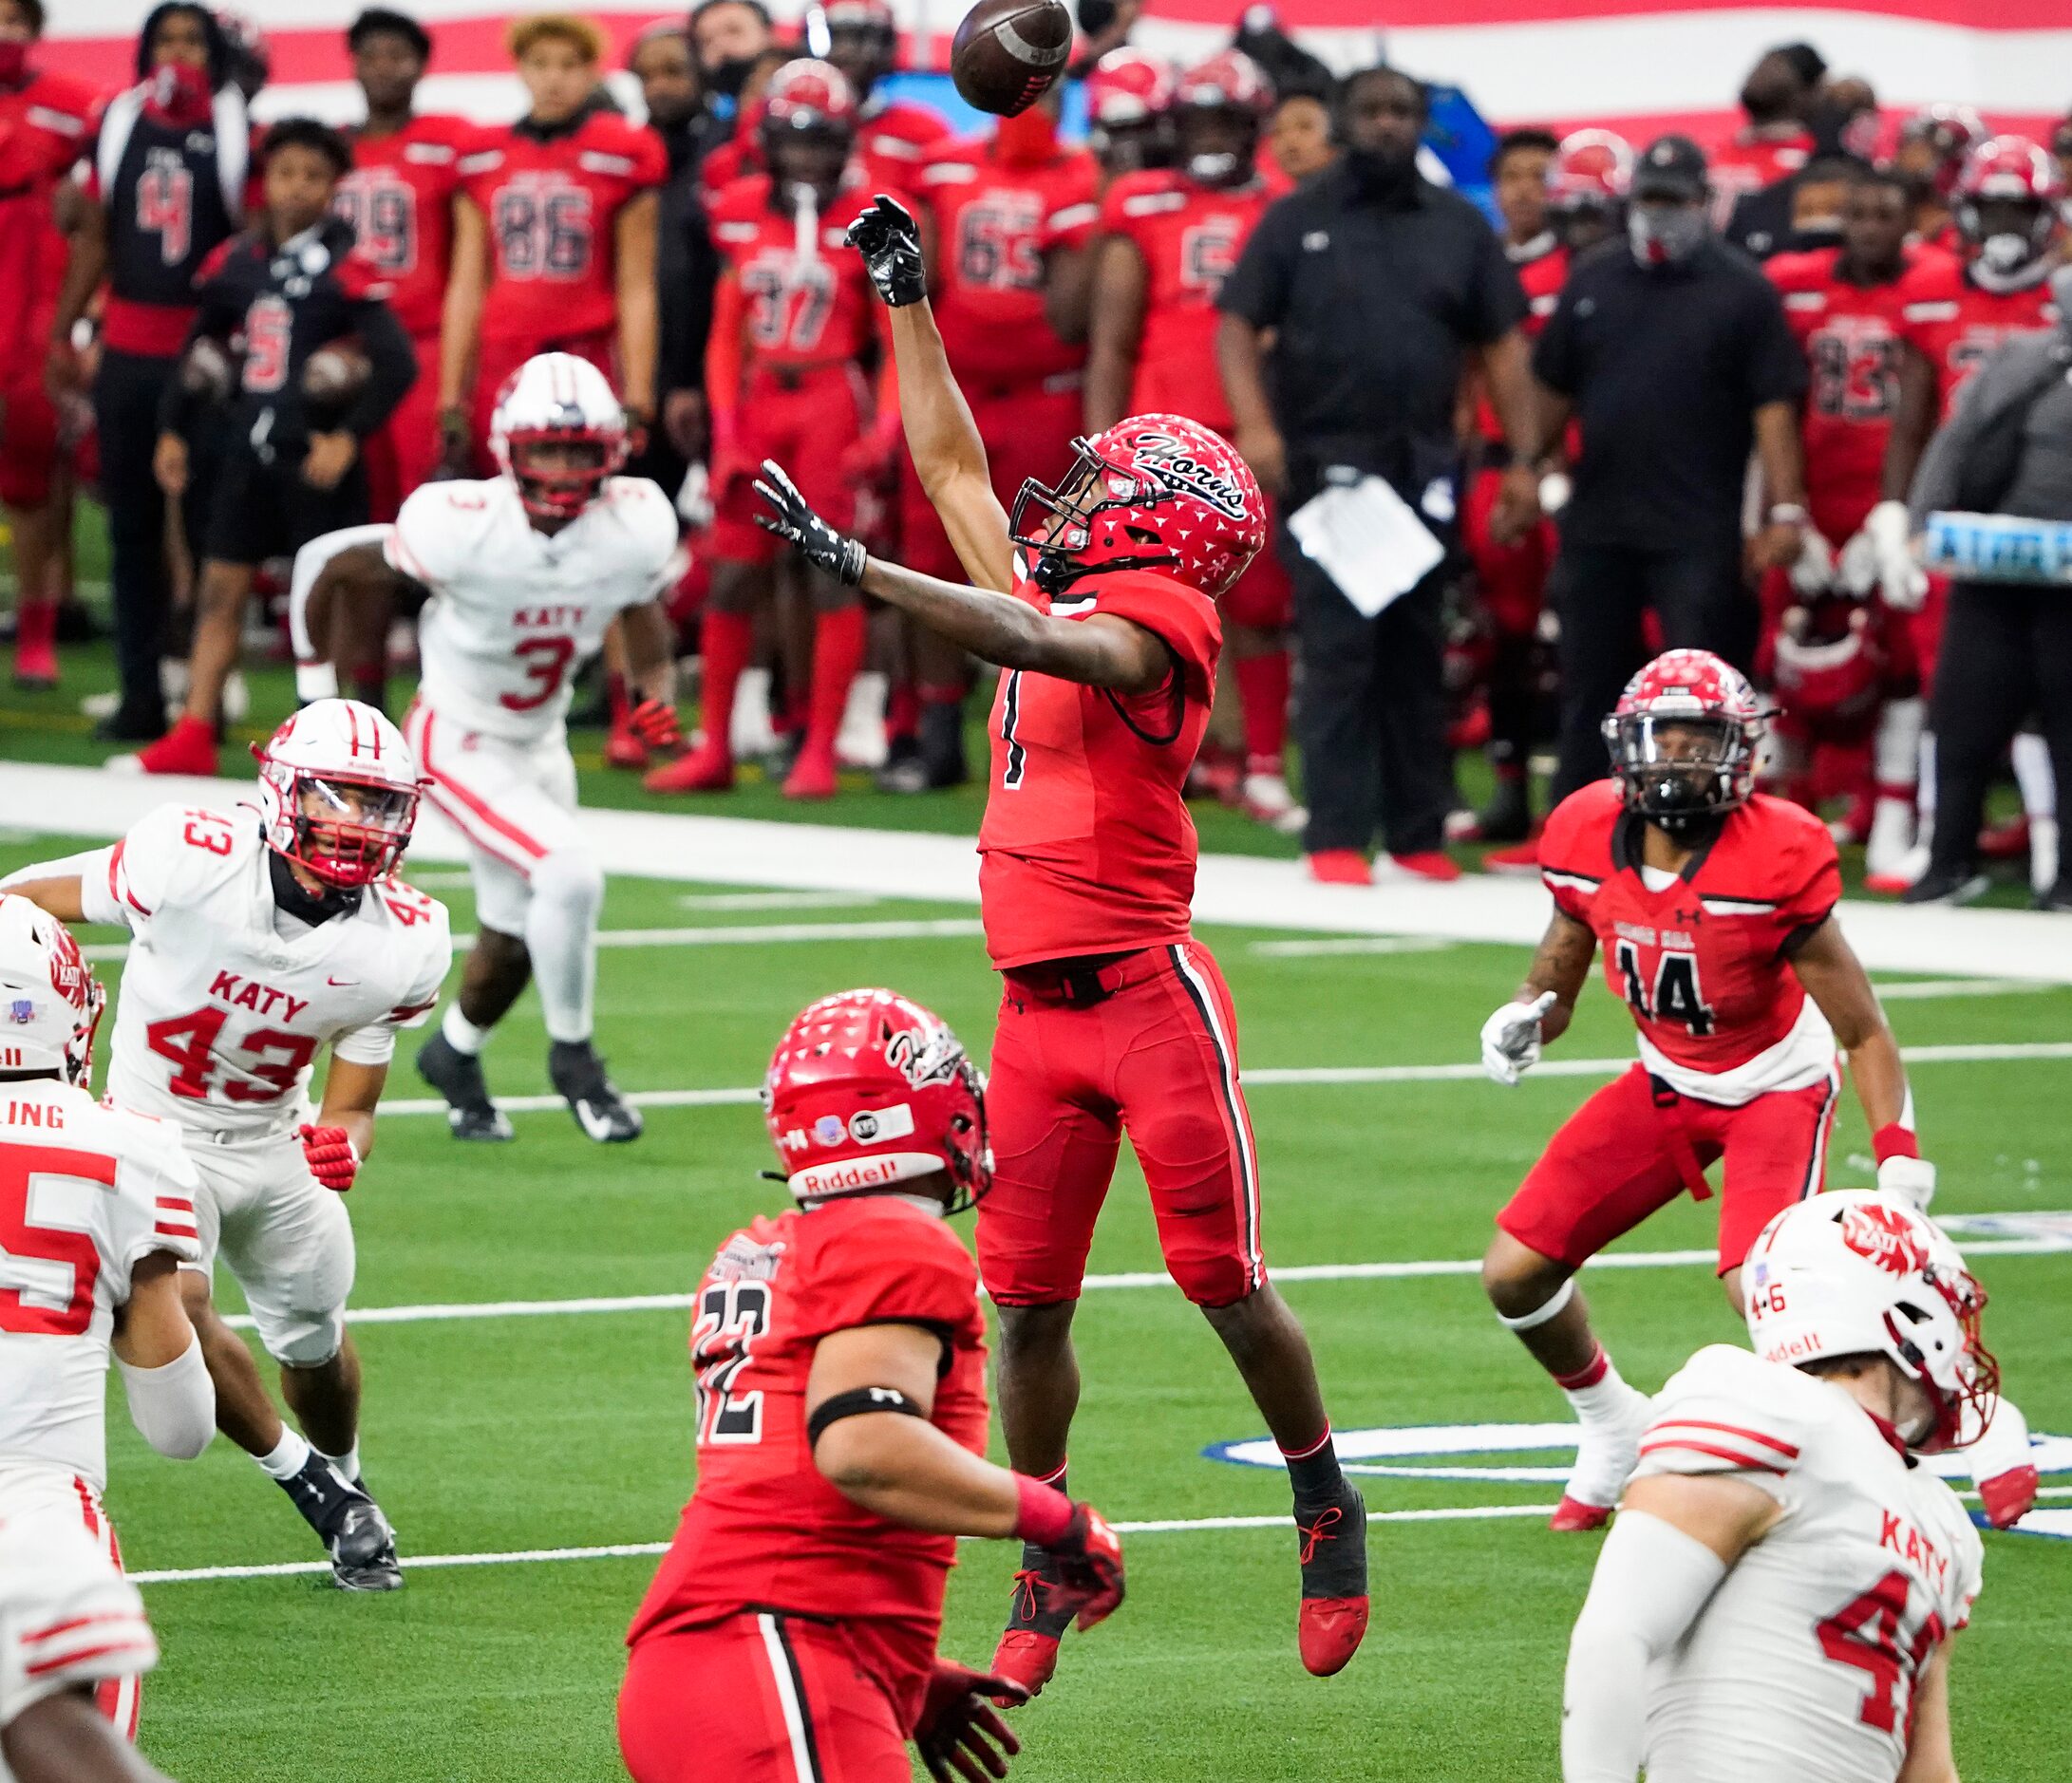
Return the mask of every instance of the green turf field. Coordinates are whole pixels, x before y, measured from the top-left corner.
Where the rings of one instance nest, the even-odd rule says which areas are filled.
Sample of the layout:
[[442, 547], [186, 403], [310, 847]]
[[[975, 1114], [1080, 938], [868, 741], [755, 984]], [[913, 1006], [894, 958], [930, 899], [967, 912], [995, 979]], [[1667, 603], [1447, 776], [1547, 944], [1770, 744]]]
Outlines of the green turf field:
[[[1565, 1641], [1597, 1547], [1529, 1517], [1376, 1522], [1371, 1538], [1377, 1618], [1360, 1658], [1336, 1680], [1306, 1678], [1294, 1654], [1295, 1546], [1289, 1528], [1167, 1529], [1130, 1536], [1131, 1599], [1112, 1623], [1068, 1644], [1059, 1682], [1018, 1718], [1028, 1749], [1016, 1774], [1061, 1783], [1344, 1779], [1447, 1783], [1554, 1778]], [[166, 1657], [146, 1693], [145, 1749], [188, 1783], [291, 1775], [392, 1783], [516, 1778], [598, 1782], [619, 1776], [611, 1723], [623, 1628], [654, 1562], [631, 1556], [417, 1567], [395, 1598], [346, 1599], [305, 1575], [152, 1584], [145, 1593]], [[1266, 1187], [1268, 1257], [1281, 1267], [1479, 1258], [1493, 1211], [1592, 1078], [1540, 1078], [1506, 1093], [1476, 1076], [1359, 1082], [1288, 1081], [1314, 1069], [1472, 1062], [1480, 1018], [1518, 979], [1520, 950], [1465, 945], [1363, 954], [1259, 950], [1268, 931], [1210, 931], [1238, 1001]], [[513, 1555], [663, 1540], [691, 1480], [685, 1312], [666, 1308], [365, 1323], [367, 1471], [413, 1557]], [[687, 1293], [720, 1236], [783, 1191], [755, 1176], [772, 1159], [752, 1104], [651, 1107], [643, 1142], [607, 1151], [587, 1144], [564, 1112], [519, 1113], [513, 1146], [460, 1149], [436, 1117], [393, 1110], [353, 1197], [363, 1308]], [[610, 948], [601, 954], [600, 1045], [631, 1091], [743, 1090], [756, 1081], [775, 1034], [806, 999], [859, 982], [887, 982], [937, 1006], [984, 1055], [994, 990], [976, 937], [972, 935]], [[1080, 1322], [1086, 1391], [1073, 1451], [1073, 1486], [1121, 1521], [1169, 1524], [1284, 1514], [1284, 1477], [1204, 1457], [1205, 1447], [1263, 1432], [1207, 1327], [1168, 1286], [1090, 1290]], [[1557, 1420], [1564, 1407], [1489, 1315], [1471, 1274], [1288, 1281], [1314, 1343], [1340, 1436], [1367, 1427]], [[2058, 1783], [2066, 1774], [2072, 1542], [1988, 1534], [1986, 1594], [1954, 1661], [1957, 1756], [1973, 1783]], [[1940, 1212], [2072, 1209], [2064, 1111], [2072, 1060], [2009, 1057], [1916, 1067], [1922, 1134], [1944, 1172]], [[147, 1454], [116, 1409], [109, 1503], [135, 1570], [308, 1561], [314, 1546], [280, 1493], [224, 1442], [184, 1470]], [[1987, 1328], [2036, 1431], [2072, 1432], [2072, 1253], [1982, 1258], [1993, 1300]], [[1737, 1333], [1705, 1267], [1606, 1270], [1589, 1281], [1602, 1331], [1629, 1379], [1652, 1388], [1695, 1347]], [[740, 892], [618, 880], [605, 914], [610, 929], [963, 919], [970, 909], [867, 900], [745, 904]], [[1902, 1042], [2016, 1047], [2063, 1040], [2072, 1022], [2072, 989], [1894, 1001]], [[989, 1656], [1014, 1554], [974, 1544], [951, 1585], [945, 1649], [972, 1662]], [[1376, 1513], [1553, 1504], [1554, 1485], [1366, 1476]], [[1092, 1261], [1106, 1275], [1158, 1267], [1140, 1178], [1124, 1164]], [[489, 1051], [493, 1083], [512, 1095], [544, 1091], [544, 1039], [528, 997]], [[1554, 1057], [1620, 1060], [1632, 1044], [1625, 1014], [1596, 988]], [[1630, 1247], [1659, 1252], [1705, 1245], [1711, 1210], [1679, 1203]], [[1869, 1181], [1861, 1115], [1845, 1103], [1831, 1180]], [[469, 929], [473, 907], [457, 873], [420, 875]], [[80, 845], [9, 838], [0, 869]], [[1565, 1456], [1506, 1454], [1456, 1459], [1507, 1466]], [[423, 1096], [404, 1058], [391, 1099]]]

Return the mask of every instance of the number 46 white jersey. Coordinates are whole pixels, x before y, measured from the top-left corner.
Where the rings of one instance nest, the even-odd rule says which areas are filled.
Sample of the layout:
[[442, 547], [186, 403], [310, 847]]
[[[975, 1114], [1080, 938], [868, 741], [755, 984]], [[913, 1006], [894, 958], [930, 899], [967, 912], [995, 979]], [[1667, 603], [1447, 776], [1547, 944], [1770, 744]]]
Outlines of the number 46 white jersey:
[[653, 599], [668, 584], [677, 547], [676, 513], [658, 486], [645, 479], [612, 477], [575, 519], [551, 537], [535, 529], [510, 479], [426, 483], [405, 499], [385, 551], [390, 566], [424, 585], [434, 596], [420, 621], [421, 701], [460, 728], [514, 742], [530, 742], [561, 733], [575, 670], [600, 649], [610, 622], [623, 610]]
[[1701, 1349], [1655, 1399], [1636, 1474], [1728, 1474], [1760, 1487], [1781, 1504], [1783, 1516], [1729, 1571], [1680, 1647], [1657, 1662], [1649, 1680], [1646, 1770], [1651, 1783], [1743, 1783], [1765, 1777], [1799, 1783], [1891, 1783], [1904, 1764], [1918, 1686], [1938, 1643], [1965, 1625], [1981, 1583], [1982, 1542], [1953, 1491], [1926, 1468], [1916, 1465], [1843, 1387], [1726, 1345]]

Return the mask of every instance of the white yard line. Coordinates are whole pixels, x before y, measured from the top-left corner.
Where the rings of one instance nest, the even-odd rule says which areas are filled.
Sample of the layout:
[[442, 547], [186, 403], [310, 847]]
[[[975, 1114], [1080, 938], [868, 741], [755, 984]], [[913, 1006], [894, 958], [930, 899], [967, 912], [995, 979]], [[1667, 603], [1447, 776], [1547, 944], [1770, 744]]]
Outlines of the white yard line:
[[1262, 941], [1251, 943], [1247, 950], [1255, 957], [1289, 958], [1420, 953], [1446, 950], [1457, 944], [1444, 938], [1425, 936], [1379, 936], [1375, 937]]
[[[688, 1309], [694, 1301], [691, 1293], [659, 1294], [361, 1307], [348, 1309], [347, 1322], [356, 1324], [397, 1324], [512, 1318], [575, 1316]], [[1269, 1273], [1281, 1283], [1358, 1280], [1394, 1280], [1470, 1276], [1480, 1272], [1480, 1259], [1445, 1259], [1275, 1267]], [[1599, 1254], [1585, 1266], [1591, 1269], [1650, 1269], [1717, 1266], [1717, 1253], [1709, 1248], [1666, 1251], [1629, 1251]], [[2072, 1254], [2072, 1238], [1977, 1239], [1962, 1246], [1966, 1256]], [[1082, 1286], [1087, 1292], [1165, 1288], [1171, 1280], [1162, 1269], [1088, 1275]], [[224, 1319], [232, 1328], [252, 1329], [251, 1317], [237, 1313]]]
[[1876, 982], [1874, 986], [1880, 1001], [1912, 1000], [1932, 1000], [1995, 996], [2056, 990], [2062, 985], [2033, 979], [1982, 978]]
[[735, 911], [854, 908], [869, 907], [884, 901], [875, 896], [851, 892], [804, 891], [801, 892], [757, 892], [680, 894], [674, 901], [680, 908], [696, 910]]
[[[585, 810], [583, 829], [606, 873], [688, 883], [976, 903], [978, 875], [975, 843], [970, 835], [631, 811]], [[1530, 947], [1545, 929], [1550, 899], [1536, 880], [1473, 873], [1443, 887], [1392, 877], [1366, 889], [1311, 882], [1299, 861], [1210, 854], [1200, 862], [1194, 912], [1198, 922], [1340, 935], [1411, 935]], [[1910, 907], [1850, 899], [1840, 909], [1855, 951], [1874, 971], [2072, 981], [2072, 950], [2063, 916], [2033, 911]], [[19, 829], [91, 839], [118, 836], [154, 807], [172, 800], [224, 805], [251, 798], [250, 780], [119, 776], [93, 769], [0, 762], [0, 808]], [[465, 862], [465, 846], [457, 830], [427, 812], [412, 845], [412, 862], [429, 867]]]

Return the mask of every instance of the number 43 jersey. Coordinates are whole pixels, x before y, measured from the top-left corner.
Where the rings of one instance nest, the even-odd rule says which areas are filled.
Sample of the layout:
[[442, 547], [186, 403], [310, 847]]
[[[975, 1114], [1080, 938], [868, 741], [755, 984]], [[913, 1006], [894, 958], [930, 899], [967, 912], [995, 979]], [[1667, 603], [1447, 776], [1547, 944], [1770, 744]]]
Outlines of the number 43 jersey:
[[107, 1091], [114, 1105], [164, 1118], [186, 1130], [239, 1140], [272, 1137], [307, 1118], [307, 1089], [317, 1052], [327, 1044], [348, 1061], [376, 1066], [392, 1057], [397, 1030], [421, 1024], [437, 1000], [452, 953], [444, 907], [393, 877], [364, 890], [357, 910], [312, 927], [277, 916], [269, 849], [256, 812], [242, 806], [228, 812], [167, 805], [149, 813], [114, 847], [82, 857], [83, 908], [86, 920], [127, 927], [134, 937], [121, 984]]
[[426, 483], [405, 500], [385, 553], [391, 566], [424, 585], [434, 596], [420, 621], [420, 701], [461, 729], [524, 745], [561, 735], [575, 670], [601, 648], [606, 630], [619, 611], [653, 599], [669, 581], [677, 544], [677, 516], [660, 487], [642, 478], [612, 478], [578, 516], [551, 537], [535, 529], [509, 478]]
[[1602, 948], [1608, 984], [1634, 1015], [1641, 1057], [1648, 1069], [1682, 1095], [1734, 1107], [1768, 1091], [1802, 1088], [1823, 1079], [1835, 1061], [1833, 1032], [1791, 968], [1791, 954], [1830, 914], [1840, 896], [1839, 856], [1821, 820], [1796, 804], [1759, 794], [1729, 814], [1716, 834], [1664, 890], [1651, 889], [1641, 867], [1645, 821], [1625, 810], [1617, 781], [1606, 779], [1571, 795], [1549, 818], [1539, 847], [1540, 873], [1559, 910], [1592, 929]]
[[1645, 1755], [1649, 1783], [1740, 1783], [1764, 1775], [1806, 1783], [1891, 1783], [1904, 1763], [1921, 1680], [1939, 1643], [1965, 1626], [1981, 1583], [1982, 1543], [1951, 1488], [1908, 1456], [1898, 1440], [1841, 1386], [1724, 1344], [1700, 1350], [1654, 1400], [1637, 1474], [1726, 1475], [1747, 1481], [1779, 1500], [1782, 1516], [1728, 1573], [1684, 1641], [1651, 1670]]

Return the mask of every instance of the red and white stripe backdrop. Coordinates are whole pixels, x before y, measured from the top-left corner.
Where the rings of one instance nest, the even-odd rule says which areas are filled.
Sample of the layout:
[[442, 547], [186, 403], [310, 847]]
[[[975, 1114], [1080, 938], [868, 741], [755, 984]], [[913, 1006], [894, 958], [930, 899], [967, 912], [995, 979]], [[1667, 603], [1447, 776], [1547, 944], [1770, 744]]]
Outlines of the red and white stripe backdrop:
[[[1733, 127], [1733, 96], [1742, 73], [1768, 44], [1810, 40], [1837, 70], [1867, 76], [1892, 109], [1945, 99], [1976, 104], [2002, 127], [2039, 128], [2072, 106], [2072, 0], [1886, 0], [1886, 4], [1793, 9], [1714, 0], [1282, 0], [1281, 16], [1318, 53], [1341, 68], [1370, 61], [1384, 43], [1390, 59], [1414, 72], [1461, 84], [1488, 118], [1509, 122], [1619, 122], [1637, 132], [1672, 123], [1716, 138]], [[358, 9], [352, 0], [241, 0], [269, 35], [276, 84], [260, 102], [262, 115], [307, 109], [343, 119], [354, 111], [340, 31]], [[439, 45], [424, 104], [487, 117], [515, 116], [521, 102], [502, 58], [502, 34], [511, 13], [477, 0], [402, 0], [431, 28]], [[115, 84], [124, 79], [146, 0], [55, 0], [44, 61]], [[1150, 0], [1141, 43], [1179, 57], [1224, 42], [1244, 0]], [[963, 0], [894, 0], [914, 45], [937, 61]], [[584, 8], [624, 45], [645, 25], [681, 11], [648, 0], [605, 0]], [[778, 0], [775, 10], [796, 17], [801, 0]]]

